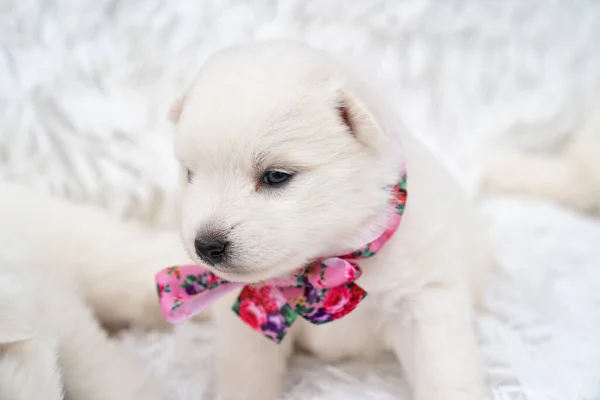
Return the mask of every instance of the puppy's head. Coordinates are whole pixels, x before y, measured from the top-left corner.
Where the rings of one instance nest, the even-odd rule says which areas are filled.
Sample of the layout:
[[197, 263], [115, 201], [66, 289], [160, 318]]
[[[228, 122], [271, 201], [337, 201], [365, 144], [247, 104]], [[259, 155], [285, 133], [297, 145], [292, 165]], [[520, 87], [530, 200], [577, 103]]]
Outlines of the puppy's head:
[[401, 159], [397, 143], [386, 130], [377, 116], [367, 109], [350, 87], [347, 77], [321, 52], [302, 45], [286, 43], [267, 43], [227, 49], [213, 56], [202, 68], [194, 85], [185, 97], [173, 106], [170, 117], [176, 124], [175, 148], [182, 172], [182, 214], [181, 232], [185, 247], [192, 257], [226, 279], [243, 282], [255, 282], [291, 272], [316, 258], [341, 254], [353, 250], [375, 237], [385, 224], [391, 187], [399, 176]]

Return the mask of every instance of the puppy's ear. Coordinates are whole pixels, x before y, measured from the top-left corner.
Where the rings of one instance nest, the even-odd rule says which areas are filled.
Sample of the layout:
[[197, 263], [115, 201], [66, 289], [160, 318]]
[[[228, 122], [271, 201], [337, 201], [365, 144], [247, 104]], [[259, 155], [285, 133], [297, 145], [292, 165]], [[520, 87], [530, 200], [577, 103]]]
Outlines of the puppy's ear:
[[174, 102], [171, 106], [168, 113], [168, 119], [171, 123], [176, 124], [178, 123], [183, 109], [184, 104], [186, 100], [186, 95], [183, 95]]
[[377, 146], [381, 138], [382, 132], [381, 128], [377, 122], [375, 117], [358, 98], [345, 92], [340, 94], [337, 106], [337, 112], [342, 123], [346, 126], [348, 133], [354, 136], [357, 140], [366, 145], [371, 146]]

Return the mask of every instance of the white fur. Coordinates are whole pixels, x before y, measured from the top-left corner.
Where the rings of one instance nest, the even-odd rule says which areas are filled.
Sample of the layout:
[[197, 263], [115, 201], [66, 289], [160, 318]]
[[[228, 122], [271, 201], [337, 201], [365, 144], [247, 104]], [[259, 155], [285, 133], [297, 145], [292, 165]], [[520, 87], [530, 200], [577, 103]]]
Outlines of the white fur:
[[[170, 226], [175, 223], [163, 199], [171, 199], [176, 169], [164, 114], [177, 89], [185, 84], [208, 54], [220, 46], [268, 37], [292, 36], [343, 54], [351, 53], [374, 62], [378, 73], [394, 80], [388, 91], [401, 93], [400, 108], [411, 131], [439, 143], [440, 155], [455, 163], [461, 183], [470, 184], [470, 176], [482, 169], [481, 159], [489, 159], [483, 145], [498, 137], [532, 148], [557, 139], [588, 97], [598, 76], [599, 2], [478, 2], [425, 0], [360, 2], [309, 0], [290, 0], [283, 2], [251, 2], [240, 0], [170, 1], [136, 1], [126, 2], [65, 0], [56, 2], [8, 0], [10, 13], [3, 13], [0, 71], [0, 91], [6, 94], [0, 113], [0, 175], [65, 196], [158, 222], [150, 210], [157, 209]], [[486, 369], [497, 400], [532, 398], [550, 400], [597, 398], [598, 304], [598, 223], [556, 208], [516, 199], [509, 206], [501, 202], [490, 207], [504, 274], [493, 283], [491, 313], [479, 317], [485, 355], [493, 361]], [[173, 335], [127, 335], [126, 343], [175, 389], [179, 399], [198, 400], [206, 386], [212, 346], [212, 324], [186, 326]], [[390, 386], [400, 386], [386, 357], [373, 363], [318, 364], [301, 356], [288, 383], [290, 399], [335, 399], [396, 398]], [[466, 158], [467, 153], [479, 156], [476, 160]]]
[[70, 400], [99, 400], [162, 399], [161, 389], [146, 376], [138, 365], [109, 340], [99, 322], [113, 329], [128, 326], [144, 328], [159, 328], [165, 325], [158, 309], [153, 276], [158, 269], [170, 264], [183, 262], [187, 259], [175, 234], [150, 231], [140, 226], [122, 222], [103, 211], [72, 204], [3, 182], [0, 186], [0, 298], [0, 400], [38, 400], [41, 394], [48, 400], [60, 400], [63, 389]]
[[600, 158], [597, 154], [600, 150], [600, 98], [589, 111], [589, 115], [581, 130], [573, 135], [573, 139], [566, 147], [557, 154], [527, 154], [516, 152], [501, 155], [491, 166], [487, 172], [483, 182], [484, 187], [489, 193], [498, 194], [516, 194], [547, 199], [581, 212], [600, 215]]
[[[397, 355], [418, 400], [483, 399], [483, 380], [473, 328], [473, 307], [489, 262], [480, 224], [453, 178], [421, 143], [405, 131], [393, 113], [387, 112], [382, 94], [368, 95], [373, 83], [363, 81], [320, 52], [296, 43], [272, 42], [226, 49], [208, 60], [183, 102], [177, 103], [171, 116], [177, 124], [176, 152], [185, 176], [188, 169], [194, 174], [191, 183], [184, 182], [182, 192], [182, 237], [189, 254], [202, 262], [194, 253], [194, 237], [210, 228], [226, 232], [231, 245], [231, 261], [213, 268], [216, 273], [230, 279], [249, 282], [289, 272], [316, 257], [339, 254], [362, 245], [365, 239], [381, 228], [387, 209], [389, 186], [398, 179], [401, 163], [406, 160], [408, 171], [408, 204], [400, 229], [376, 257], [360, 262], [365, 273], [358, 283], [370, 293], [369, 299], [347, 318], [318, 328], [299, 320], [282, 345], [276, 346], [246, 326], [229, 310], [234, 294], [217, 306], [217, 398], [224, 400], [276, 399], [281, 393], [287, 358], [295, 345], [329, 361], [390, 351]], [[261, 175], [271, 168], [298, 172], [285, 188], [271, 189], [260, 186]], [[337, 107], [346, 107], [351, 117], [350, 128], [343, 123]]]

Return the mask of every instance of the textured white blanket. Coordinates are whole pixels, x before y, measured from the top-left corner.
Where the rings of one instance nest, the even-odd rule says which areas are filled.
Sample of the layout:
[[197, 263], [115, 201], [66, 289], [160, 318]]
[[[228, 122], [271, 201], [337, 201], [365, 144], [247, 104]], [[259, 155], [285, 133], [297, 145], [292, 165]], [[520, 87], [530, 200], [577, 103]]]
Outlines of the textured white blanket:
[[[20, 180], [75, 200], [100, 204], [124, 216], [133, 216], [162, 226], [173, 224], [172, 207], [176, 167], [171, 155], [166, 109], [194, 75], [199, 65], [215, 49], [230, 44], [269, 37], [295, 37], [339, 53], [349, 53], [371, 59], [378, 75], [395, 83], [389, 88], [400, 95], [399, 108], [410, 130], [430, 142], [471, 191], [492, 149], [514, 146], [523, 148], [551, 150], [565, 141], [588, 101], [591, 87], [600, 80], [600, 3], [593, 1], [494, 1], [414, 0], [410, 1], [296, 0], [276, 1], [190, 0], [0, 0], [0, 178]], [[488, 311], [477, 320], [494, 399], [577, 400], [600, 398], [600, 223], [540, 202], [495, 199], [484, 207], [492, 220], [492, 231], [501, 268], [487, 300]], [[127, 332], [120, 340], [181, 400], [201, 399], [210, 382], [211, 326], [183, 326], [173, 335], [138, 335]], [[288, 399], [400, 399], [405, 388], [394, 360], [357, 361], [343, 365], [323, 365], [306, 358], [297, 358], [289, 382]]]

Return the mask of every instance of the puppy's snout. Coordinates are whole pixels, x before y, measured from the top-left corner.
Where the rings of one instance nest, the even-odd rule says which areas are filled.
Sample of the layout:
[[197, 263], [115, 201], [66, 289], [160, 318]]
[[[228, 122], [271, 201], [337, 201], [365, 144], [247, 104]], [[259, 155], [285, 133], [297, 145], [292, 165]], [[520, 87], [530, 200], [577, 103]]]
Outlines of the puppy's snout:
[[226, 255], [229, 243], [223, 239], [213, 235], [204, 235], [196, 237], [195, 242], [195, 249], [198, 256], [210, 265], [214, 265], [223, 261]]

